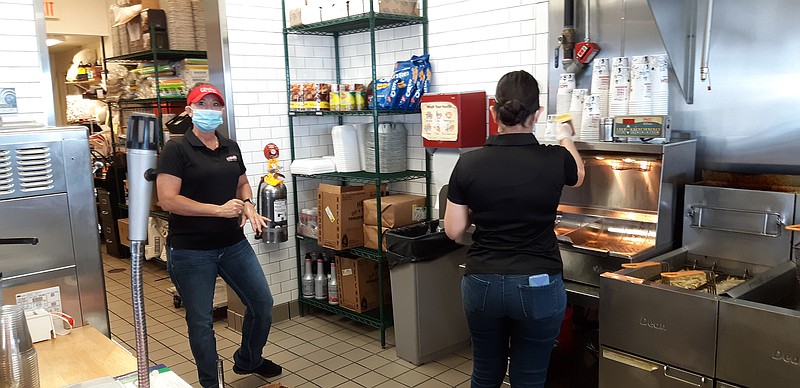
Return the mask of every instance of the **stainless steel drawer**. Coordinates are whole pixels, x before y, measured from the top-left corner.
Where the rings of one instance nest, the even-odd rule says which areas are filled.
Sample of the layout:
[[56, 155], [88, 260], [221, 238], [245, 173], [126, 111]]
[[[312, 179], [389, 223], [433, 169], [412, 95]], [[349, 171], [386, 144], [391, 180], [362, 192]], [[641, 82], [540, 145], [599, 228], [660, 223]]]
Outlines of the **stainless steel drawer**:
[[711, 388], [715, 385], [712, 378], [693, 373], [640, 357], [606, 347], [601, 347], [599, 378], [599, 388], [610, 388], [632, 387], [641, 388], [685, 388], [690, 387]]

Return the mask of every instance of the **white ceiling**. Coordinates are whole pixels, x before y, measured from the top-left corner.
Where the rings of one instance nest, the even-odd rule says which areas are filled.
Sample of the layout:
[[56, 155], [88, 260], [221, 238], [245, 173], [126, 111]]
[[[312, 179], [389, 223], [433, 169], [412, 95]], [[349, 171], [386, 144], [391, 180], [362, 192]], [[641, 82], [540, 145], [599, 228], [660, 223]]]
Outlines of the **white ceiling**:
[[83, 46], [92, 45], [99, 46], [100, 42], [100, 36], [80, 35], [62, 35], [66, 38], [64, 42], [53, 46], [49, 47], [49, 53], [56, 53], [73, 49]]

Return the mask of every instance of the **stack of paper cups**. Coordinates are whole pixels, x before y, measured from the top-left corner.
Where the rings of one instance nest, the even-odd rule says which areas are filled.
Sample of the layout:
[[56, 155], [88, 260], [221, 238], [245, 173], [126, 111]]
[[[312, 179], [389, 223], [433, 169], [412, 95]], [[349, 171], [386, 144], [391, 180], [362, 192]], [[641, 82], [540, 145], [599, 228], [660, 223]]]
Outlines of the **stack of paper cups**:
[[546, 126], [543, 140], [548, 141], [556, 141], [556, 133], [559, 123], [554, 120], [558, 116], [555, 114], [551, 114], [547, 116]]
[[609, 117], [613, 117], [628, 114], [628, 106], [630, 91], [630, 65], [627, 57], [616, 57], [612, 59], [611, 75], [609, 93]]
[[610, 75], [611, 73], [610, 58], [598, 58], [594, 60], [591, 85], [591, 95], [596, 95], [599, 99], [600, 110], [602, 117], [608, 117], [609, 101]]
[[655, 115], [667, 115], [669, 104], [669, 63], [667, 54], [648, 55], [648, 63], [650, 71], [650, 76], [652, 84], [652, 113]]
[[576, 85], [575, 74], [573, 73], [564, 73], [560, 75], [557, 94], [556, 109], [556, 114], [569, 113], [572, 92]]
[[632, 63], [630, 72], [631, 80], [629, 103], [629, 114], [634, 115], [652, 115], [652, 84], [647, 56], [633, 56]]
[[582, 124], [582, 118], [584, 102], [585, 99], [588, 94], [588, 89], [574, 89], [572, 92], [572, 97], [569, 109], [569, 113], [573, 115], [572, 116], [573, 127], [575, 131], [575, 138], [580, 138], [579, 134]]
[[580, 130], [579, 139], [583, 141], [599, 141], [599, 131], [601, 123], [600, 100], [600, 95], [589, 95], [585, 97]]

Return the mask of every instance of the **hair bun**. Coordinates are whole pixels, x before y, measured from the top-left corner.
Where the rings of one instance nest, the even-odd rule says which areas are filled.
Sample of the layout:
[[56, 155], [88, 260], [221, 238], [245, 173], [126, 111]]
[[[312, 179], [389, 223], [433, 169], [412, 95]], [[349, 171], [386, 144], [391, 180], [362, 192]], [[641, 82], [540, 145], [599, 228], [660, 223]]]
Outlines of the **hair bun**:
[[519, 100], [513, 99], [515, 100], [507, 100], [496, 108], [496, 111], [501, 122], [507, 126], [514, 126], [523, 122], [530, 114], [529, 110]]

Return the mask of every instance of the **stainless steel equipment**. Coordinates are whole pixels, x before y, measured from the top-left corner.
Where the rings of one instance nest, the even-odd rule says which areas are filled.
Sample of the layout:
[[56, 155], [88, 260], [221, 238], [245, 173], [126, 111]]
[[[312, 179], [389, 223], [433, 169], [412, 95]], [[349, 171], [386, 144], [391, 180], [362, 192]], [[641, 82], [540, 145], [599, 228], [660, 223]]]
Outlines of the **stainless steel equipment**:
[[[794, 264], [790, 260], [793, 236], [782, 228], [795, 220], [797, 199], [795, 193], [773, 192], [687, 184], [683, 214], [683, 247], [649, 260], [658, 265], [619, 270], [615, 274], [645, 281], [640, 283], [602, 277], [600, 289], [600, 340], [601, 344], [600, 387], [617, 387], [621, 381], [636, 381], [638, 387], [691, 386], [711, 386], [724, 370], [736, 369], [731, 364], [721, 365], [720, 360], [745, 360], [750, 364], [756, 349], [764, 349], [763, 344], [753, 343], [752, 353], [742, 348], [740, 344], [750, 342], [753, 333], [762, 331], [756, 314], [742, 312], [735, 318], [729, 318], [730, 311], [741, 305], [737, 299], [756, 299], [772, 304], [782, 299], [796, 282]], [[660, 277], [663, 272], [683, 269], [704, 271], [706, 281], [712, 286], [696, 289], [687, 289], [665, 284]], [[752, 378], [745, 382], [731, 378], [725, 381], [746, 386], [758, 386]], [[725, 290], [722, 282], [734, 278], [739, 284]], [[758, 377], [764, 378], [764, 369], [759, 369]], [[761, 386], [784, 386], [780, 383]], [[742, 325], [742, 320], [753, 324]]]
[[74, 317], [76, 326], [90, 324], [105, 335], [110, 336], [102, 262], [100, 258], [97, 218], [91, 171], [91, 160], [86, 127], [63, 128], [19, 126], [13, 129], [0, 128], [0, 227], [0, 267], [3, 273], [3, 292], [6, 303], [14, 303], [18, 294], [54, 287], [59, 288], [62, 311]]
[[645, 260], [674, 248], [674, 240], [679, 192], [684, 184], [693, 181], [696, 141], [690, 141], [662, 144], [607, 143], [576, 143], [586, 169], [586, 177], [583, 185], [577, 188], [565, 187], [562, 194], [556, 225], [556, 233], [559, 238], [565, 279], [593, 286], [595, 299], [600, 273], [619, 270], [621, 264]]
[[127, 155], [129, 199], [129, 239], [131, 243], [131, 287], [135, 332], [137, 363], [138, 386], [147, 388], [150, 386], [148, 365], [149, 367], [145, 308], [141, 264], [145, 259], [144, 250], [148, 240], [148, 225], [149, 211], [155, 174], [157, 152], [161, 138], [161, 125], [155, 115], [135, 113], [129, 117], [126, 143]]

